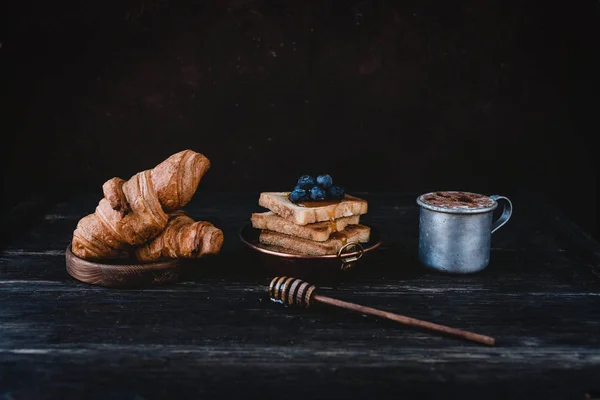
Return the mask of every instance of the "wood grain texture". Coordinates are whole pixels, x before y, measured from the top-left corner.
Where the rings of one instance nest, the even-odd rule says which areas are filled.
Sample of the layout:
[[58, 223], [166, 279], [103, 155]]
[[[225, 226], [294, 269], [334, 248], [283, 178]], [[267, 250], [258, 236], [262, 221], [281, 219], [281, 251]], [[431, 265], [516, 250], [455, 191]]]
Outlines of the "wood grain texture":
[[166, 260], [153, 263], [141, 264], [122, 263], [117, 264], [94, 262], [77, 257], [71, 250], [70, 244], [65, 251], [66, 270], [69, 275], [78, 280], [89, 284], [107, 287], [118, 287], [122, 288], [145, 287], [173, 283], [178, 281], [180, 277], [180, 266], [178, 260]]
[[510, 222], [493, 236], [490, 266], [479, 274], [460, 276], [441, 275], [422, 268], [416, 259], [418, 209], [411, 194], [364, 194], [371, 208], [364, 220], [379, 226], [384, 244], [369, 256], [360, 272], [341, 281], [318, 285], [320, 294], [495, 337], [496, 347], [487, 347], [343, 310], [315, 306], [307, 310], [287, 309], [264, 300], [264, 292], [274, 274], [250, 255], [236, 235], [253, 213], [259, 211], [256, 194], [206, 194], [192, 200], [187, 210], [191, 216], [204, 218], [223, 228], [226, 238], [221, 255], [181, 270], [181, 282], [142, 289], [122, 290], [88, 285], [72, 278], [65, 270], [64, 251], [77, 220], [94, 206], [94, 195], [55, 206], [34, 226], [3, 246], [0, 263], [0, 399], [79, 399], [230, 398], [233, 393], [242, 393], [248, 398], [264, 397], [266, 393], [285, 393], [285, 398], [453, 398], [582, 399], [600, 389], [600, 286], [575, 254], [568, 238], [577, 238], [567, 225], [555, 225], [542, 211], [543, 204], [530, 203], [527, 196], [512, 196], [516, 211]]

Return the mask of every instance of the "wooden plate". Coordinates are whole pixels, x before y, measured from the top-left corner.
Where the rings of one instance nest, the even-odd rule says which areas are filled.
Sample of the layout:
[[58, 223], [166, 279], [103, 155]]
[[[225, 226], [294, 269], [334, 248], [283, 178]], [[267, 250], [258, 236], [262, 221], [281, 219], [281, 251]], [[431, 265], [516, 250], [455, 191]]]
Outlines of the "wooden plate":
[[66, 268], [69, 275], [78, 280], [89, 284], [107, 287], [119, 287], [123, 288], [132, 287], [139, 287], [160, 285], [177, 282], [180, 278], [181, 270], [179, 260], [170, 260], [152, 263], [143, 264], [121, 263], [104, 263], [94, 262], [82, 259], [73, 254], [70, 244], [66, 250]]

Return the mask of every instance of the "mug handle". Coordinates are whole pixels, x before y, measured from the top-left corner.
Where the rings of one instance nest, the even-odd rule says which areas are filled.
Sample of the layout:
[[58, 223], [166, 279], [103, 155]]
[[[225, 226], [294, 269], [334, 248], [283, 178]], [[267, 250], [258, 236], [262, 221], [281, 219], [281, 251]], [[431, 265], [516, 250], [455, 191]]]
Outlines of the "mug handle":
[[506, 197], [498, 195], [489, 195], [490, 198], [496, 201], [501, 200], [505, 200], [505, 204], [502, 213], [498, 219], [492, 224], [492, 228], [491, 233], [493, 233], [505, 224], [510, 218], [512, 214], [512, 204], [510, 200]]

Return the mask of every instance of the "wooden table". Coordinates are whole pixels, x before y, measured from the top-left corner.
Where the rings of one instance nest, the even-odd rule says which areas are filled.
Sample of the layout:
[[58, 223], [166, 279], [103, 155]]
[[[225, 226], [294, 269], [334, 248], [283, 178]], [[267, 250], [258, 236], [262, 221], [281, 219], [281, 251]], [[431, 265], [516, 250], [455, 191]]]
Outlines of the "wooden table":
[[385, 396], [411, 398], [540, 398], [575, 399], [594, 398], [600, 389], [600, 246], [545, 202], [544, 198], [524, 193], [512, 194], [515, 210], [511, 221], [493, 236], [491, 264], [483, 273], [465, 276], [449, 276], [427, 271], [416, 260], [418, 210], [412, 194], [358, 194], [370, 201], [370, 212], [362, 221], [380, 228], [384, 242], [380, 249], [356, 269], [351, 279], [319, 288], [322, 294], [496, 337], [496, 347], [489, 347], [337, 309], [294, 310], [259, 301], [272, 275], [249, 260], [237, 233], [257, 207], [258, 193], [236, 194], [198, 193], [186, 209], [196, 219], [207, 219], [224, 230], [226, 239], [221, 255], [202, 262], [181, 283], [144, 289], [127, 290], [96, 287], [74, 280], [66, 273], [64, 253], [78, 219], [93, 210], [99, 198], [97, 193], [56, 205], [22, 234], [5, 243], [0, 260], [0, 399], [78, 399], [231, 398], [381, 398]]

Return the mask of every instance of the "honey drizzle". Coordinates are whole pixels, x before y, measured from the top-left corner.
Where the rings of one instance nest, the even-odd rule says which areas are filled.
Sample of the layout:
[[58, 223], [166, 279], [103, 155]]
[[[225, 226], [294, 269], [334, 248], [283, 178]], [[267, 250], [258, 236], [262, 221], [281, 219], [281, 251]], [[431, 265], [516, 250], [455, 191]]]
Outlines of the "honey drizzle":
[[[298, 206], [302, 207], [307, 208], [311, 207], [312, 208], [324, 207], [332, 205], [339, 204], [342, 200], [324, 200], [320, 201], [306, 201], [297, 203]], [[334, 233], [338, 232], [337, 228], [337, 224], [335, 220], [335, 209], [329, 209], [328, 213], [330, 229], [331, 233]]]
[[337, 224], [335, 221], [335, 214], [334, 210], [328, 210], [328, 213], [330, 225], [330, 229], [332, 233], [338, 232], [337, 231]]
[[338, 200], [324, 200], [322, 201], [305, 201], [297, 203], [298, 206], [308, 208], [314, 208], [323, 207], [336, 204], [338, 204], [341, 202]]

